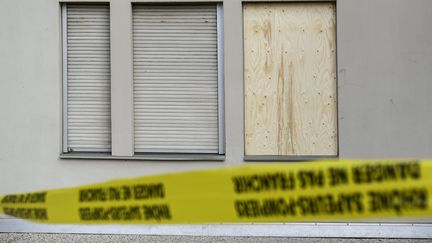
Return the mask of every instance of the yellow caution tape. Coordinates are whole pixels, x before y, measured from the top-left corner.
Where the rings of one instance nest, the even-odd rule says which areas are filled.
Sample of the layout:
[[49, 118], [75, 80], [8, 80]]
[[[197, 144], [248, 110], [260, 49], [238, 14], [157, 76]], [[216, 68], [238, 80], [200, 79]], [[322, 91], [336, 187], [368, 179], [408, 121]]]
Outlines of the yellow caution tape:
[[430, 196], [432, 192], [432, 161], [357, 161], [341, 160], [294, 163], [277, 163], [254, 165], [150, 176], [116, 180], [71, 188], [48, 190], [29, 193], [4, 195], [1, 199], [0, 207], [3, 213], [16, 217], [39, 222], [56, 223], [98, 224], [110, 223], [143, 224], [215, 223], [224, 222], [272, 222], [360, 220], [398, 217], [423, 218], [432, 216], [432, 206], [430, 202]]
[[[3, 211], [3, 207], [0, 206], [0, 215], [4, 214]], [[1, 202], [4, 196], [2, 195], [0, 195], [0, 205], [1, 203]]]

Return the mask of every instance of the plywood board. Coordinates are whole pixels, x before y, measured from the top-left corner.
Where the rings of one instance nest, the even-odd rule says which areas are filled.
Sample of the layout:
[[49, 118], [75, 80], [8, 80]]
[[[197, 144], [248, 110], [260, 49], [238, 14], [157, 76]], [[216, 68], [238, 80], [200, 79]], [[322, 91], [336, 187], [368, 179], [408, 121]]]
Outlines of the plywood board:
[[337, 154], [337, 110], [336, 87], [336, 36], [335, 7], [334, 3], [248, 3], [243, 5], [244, 29], [244, 69], [245, 91], [245, 149], [246, 155], [278, 155], [331, 156]]

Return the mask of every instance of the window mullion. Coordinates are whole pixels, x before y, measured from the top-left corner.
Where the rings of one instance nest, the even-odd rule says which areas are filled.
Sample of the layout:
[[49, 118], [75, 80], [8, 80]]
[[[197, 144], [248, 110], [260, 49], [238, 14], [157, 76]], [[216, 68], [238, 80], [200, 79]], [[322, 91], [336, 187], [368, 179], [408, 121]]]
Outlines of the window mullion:
[[111, 18], [111, 110], [112, 132], [112, 156], [134, 156], [133, 135], [133, 90], [132, 67], [132, 56], [131, 7], [131, 3], [127, 1], [111, 1], [110, 14]]

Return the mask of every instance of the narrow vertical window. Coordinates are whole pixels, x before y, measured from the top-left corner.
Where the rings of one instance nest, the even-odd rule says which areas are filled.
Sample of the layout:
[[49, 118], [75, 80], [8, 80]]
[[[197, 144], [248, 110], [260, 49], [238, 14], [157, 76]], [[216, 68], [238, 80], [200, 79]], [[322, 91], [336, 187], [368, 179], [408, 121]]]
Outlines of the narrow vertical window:
[[64, 122], [63, 127], [63, 152], [111, 152], [110, 72], [110, 31], [109, 4], [82, 4], [68, 3], [62, 5], [63, 23], [63, 97]]
[[134, 141], [136, 153], [197, 153], [219, 154], [224, 153], [221, 143], [223, 125], [221, 115], [221, 89], [222, 82], [221, 65], [217, 63], [221, 58], [220, 31], [220, 10], [216, 4], [182, 5], [165, 4], [161, 5], [135, 4], [133, 8], [133, 60], [134, 94]]
[[246, 156], [302, 156], [337, 156], [337, 150], [336, 58], [335, 5], [331, 3], [248, 3], [243, 5], [244, 29], [244, 69], [245, 91], [245, 150]]

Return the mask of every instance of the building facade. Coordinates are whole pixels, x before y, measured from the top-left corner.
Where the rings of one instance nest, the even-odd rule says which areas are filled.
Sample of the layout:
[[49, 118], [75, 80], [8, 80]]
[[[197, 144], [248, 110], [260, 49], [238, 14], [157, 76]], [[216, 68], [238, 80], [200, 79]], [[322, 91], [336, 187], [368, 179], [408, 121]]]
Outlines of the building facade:
[[240, 165], [247, 163], [302, 160], [314, 158], [430, 158], [432, 154], [432, 99], [430, 95], [432, 71], [432, 2], [425, 0], [372, 0], [304, 1], [280, 1], [276, 2], [229, 0], [188, 1], [166, 0], [143, 1], [109, 0], [104, 1], [8, 0], [0, 3], [0, 188], [0, 193], [5, 194], [94, 183], [115, 178]]

